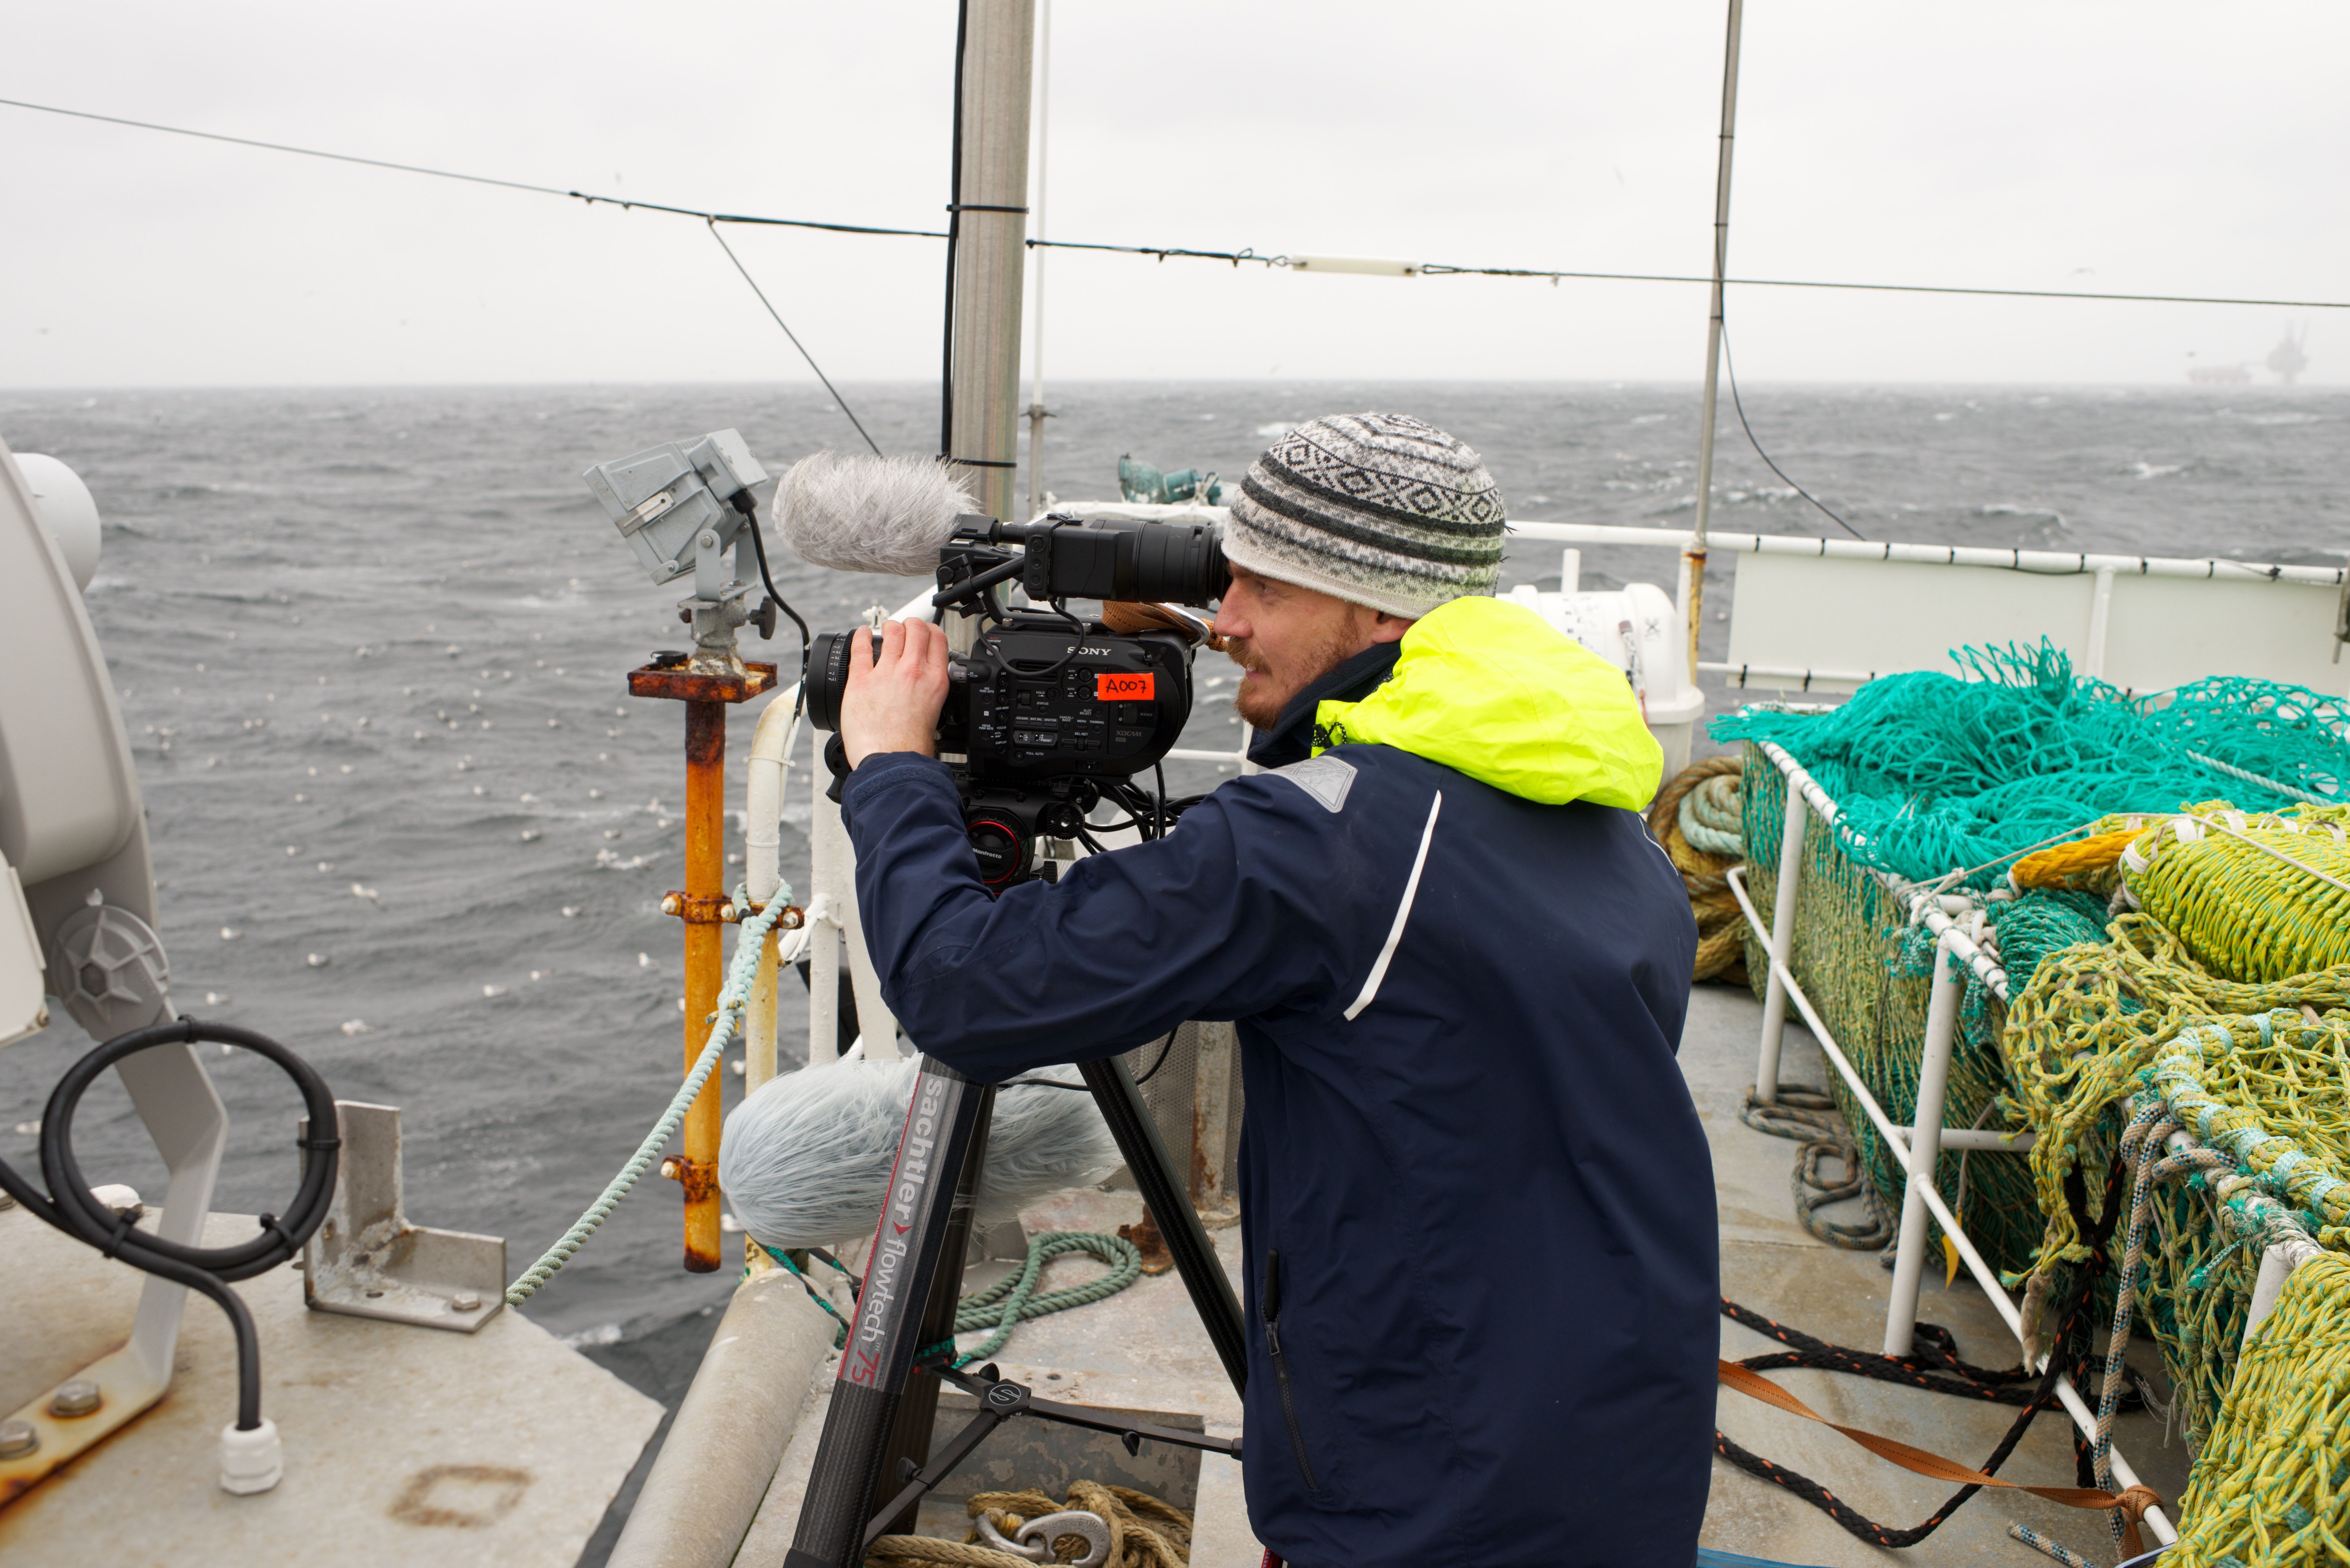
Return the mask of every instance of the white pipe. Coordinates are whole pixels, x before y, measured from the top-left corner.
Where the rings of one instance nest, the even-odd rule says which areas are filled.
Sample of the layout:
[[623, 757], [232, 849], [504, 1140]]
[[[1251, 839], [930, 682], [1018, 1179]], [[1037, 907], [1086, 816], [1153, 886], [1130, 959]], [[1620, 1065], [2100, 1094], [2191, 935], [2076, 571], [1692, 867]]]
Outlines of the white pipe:
[[[2045, 576], [2091, 575], [2108, 566], [2119, 575], [2220, 580], [2268, 581], [2328, 587], [2344, 585], [2345, 569], [2207, 558], [2183, 558], [1861, 541], [1821, 536], [1710, 533], [1705, 543], [1710, 552], [1855, 559], [2017, 570]], [[1513, 519], [1508, 527], [1513, 537], [1575, 545], [1688, 549], [1693, 535], [1686, 530]], [[1114, 501], [1060, 503], [1062, 509], [1080, 515], [1217, 523], [1225, 522], [1227, 508], [1192, 504], [1154, 506]]]
[[2089, 678], [2103, 678], [2113, 590], [2116, 571], [2111, 566], [2097, 568], [2081, 671]]
[[1791, 950], [1804, 849], [1806, 804], [1800, 791], [1791, 783], [1785, 793], [1783, 835], [1773, 919], [1767, 930], [1750, 919], [1764, 939], [1771, 963], [1766, 987], [1754, 1092], [1759, 1103], [1775, 1104], [1787, 998], [1787, 961]]
[[[790, 753], [798, 732], [798, 685], [772, 697], [763, 709], [754, 730], [746, 772], [745, 846], [745, 890], [761, 905], [776, 896], [780, 886], [780, 825]], [[775, 1076], [780, 932], [771, 931], [765, 940], [750, 998], [744, 1031], [744, 1092], [753, 1092]]]
[[1901, 1357], [1911, 1354], [1926, 1244], [1927, 1213], [1922, 1194], [1934, 1184], [1960, 1000], [1965, 987], [1954, 971], [1947, 936], [1937, 943], [1913, 1122], [1905, 1165], [1908, 1171], [1884, 1339], [1886, 1356]]
[[806, 1408], [811, 1375], [830, 1355], [833, 1321], [811, 1302], [795, 1279], [771, 1267], [739, 1284], [709, 1345], [610, 1557], [611, 1568], [730, 1568]]
[[1829, 670], [1806, 667], [1776, 666], [1703, 660], [1697, 667], [1701, 672], [1721, 674], [1733, 678], [1725, 683], [1739, 689], [1756, 684], [1781, 691], [1792, 689], [1809, 691], [1815, 686], [1866, 684], [1887, 672]]
[[[2052, 576], [2089, 575], [2108, 567], [2119, 575], [2231, 580], [2267, 580], [2332, 587], [2344, 583], [2344, 568], [2279, 565], [2207, 558], [2181, 558], [1877, 542], [1825, 537], [1709, 533], [1707, 549], [1738, 553], [1904, 562], [2017, 570]], [[1513, 520], [1509, 528], [1514, 537], [1581, 545], [1608, 545], [1688, 549], [1693, 535], [1685, 530]]]
[[764, 708], [755, 726], [747, 765], [745, 842], [745, 885], [753, 900], [764, 904], [780, 884], [780, 824], [789, 753], [797, 732], [799, 688], [797, 684], [775, 694]]

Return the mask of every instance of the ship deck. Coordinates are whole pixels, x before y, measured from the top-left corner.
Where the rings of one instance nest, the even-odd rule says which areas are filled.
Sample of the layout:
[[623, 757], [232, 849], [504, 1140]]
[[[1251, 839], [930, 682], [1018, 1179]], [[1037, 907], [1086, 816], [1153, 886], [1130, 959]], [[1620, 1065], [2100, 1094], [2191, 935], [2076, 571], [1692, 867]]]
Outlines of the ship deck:
[[[1794, 1221], [1788, 1181], [1797, 1146], [1746, 1127], [1738, 1114], [1752, 1075], [1761, 1009], [1745, 991], [1708, 984], [1694, 994], [1679, 1059], [1710, 1140], [1718, 1200], [1722, 1290], [1732, 1301], [1831, 1342], [1871, 1350], [1881, 1345], [1890, 1275], [1877, 1253], [1843, 1251], [1814, 1239]], [[1169, 1273], [1098, 1303], [1022, 1324], [997, 1359], [1004, 1373], [1053, 1397], [1099, 1406], [1200, 1416], [1211, 1434], [1237, 1434], [1241, 1409], [1178, 1281]], [[2006, 1534], [2010, 1523], [2022, 1523], [2100, 1563], [2116, 1560], [2106, 1519], [2017, 1492], [1981, 1491], [1921, 1544], [1894, 1552], [1858, 1540], [1807, 1502], [1717, 1458], [1701, 1544], [1718, 1551], [1811, 1568], [1855, 1568], [1899, 1561], [1913, 1567], [2043, 1561]], [[1743, 1447], [1817, 1481], [1864, 1515], [1897, 1529], [1919, 1523], [1952, 1490], [1893, 1467], [1836, 1433], [1724, 1390], [1721, 1428]], [[1769, 1374], [1823, 1415], [1974, 1465], [1990, 1454], [2013, 1410], [1824, 1372], [1794, 1370]], [[1195, 1568], [1257, 1568], [1262, 1552], [1248, 1529], [1237, 1463], [1210, 1455], [1199, 1461], [1196, 1499]], [[737, 1562], [778, 1562], [789, 1545], [830, 1386], [827, 1365]], [[1963, 1271], [1953, 1285], [1929, 1270], [1918, 1316], [1952, 1330], [1963, 1356], [1981, 1365], [2012, 1365], [2018, 1348], [1991, 1303]], [[2152, 1487], [2175, 1504], [2189, 1463], [2181, 1438], [2142, 1412], [2120, 1418], [2116, 1440]], [[1027, 1230], [1113, 1230], [1142, 1213], [1135, 1192], [1083, 1189], [1058, 1195], [1023, 1215]], [[2074, 1485], [2071, 1430], [2060, 1411], [2043, 1415], [2001, 1473], [2022, 1483]], [[1782, 1059], [1784, 1080], [1823, 1083], [1827, 1067], [1811, 1036], [1791, 1024]], [[1780, 1347], [1724, 1319], [1721, 1355], [1735, 1359]], [[962, 1538], [962, 1507], [936, 1502], [923, 1513], [922, 1532]], [[1239, 1232], [1216, 1237], [1228, 1271], [1239, 1281]], [[2142, 1348], [2132, 1358], [2162, 1383], [2152, 1355]]]

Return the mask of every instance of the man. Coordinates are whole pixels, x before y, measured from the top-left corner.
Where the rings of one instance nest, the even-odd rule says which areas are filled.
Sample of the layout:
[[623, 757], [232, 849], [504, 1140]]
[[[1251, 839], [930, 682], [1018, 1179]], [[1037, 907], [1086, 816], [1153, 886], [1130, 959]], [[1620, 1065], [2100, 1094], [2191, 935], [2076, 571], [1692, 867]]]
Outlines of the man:
[[877, 661], [856, 639], [839, 730], [853, 772], [843, 791], [868, 939], [889, 1003], [920, 1047], [983, 1081], [1135, 1048], [1191, 1018], [1236, 1020], [1247, 1096], [1241, 1175], [1249, 1333], [1243, 1470], [1253, 1527], [1267, 1547], [1304, 1568], [1443, 1564], [1684, 1568], [1692, 1561], [1710, 1479], [1718, 1302], [1714, 1207], [1707, 1145], [1675, 1061], [1696, 934], [1680, 880], [1635, 815], [1657, 787], [1661, 760], [1620, 674], [1521, 607], [1492, 598], [1504, 525], [1502, 498], [1474, 452], [1418, 420], [1370, 413], [1305, 423], [1250, 468], [1224, 538], [1233, 576], [1214, 624], [1246, 672], [1237, 701], [1265, 773], [1223, 783], [1162, 840], [1080, 860], [1058, 881], [987, 894], [931, 736], [948, 685], [943, 633], [920, 622], [889, 626]]

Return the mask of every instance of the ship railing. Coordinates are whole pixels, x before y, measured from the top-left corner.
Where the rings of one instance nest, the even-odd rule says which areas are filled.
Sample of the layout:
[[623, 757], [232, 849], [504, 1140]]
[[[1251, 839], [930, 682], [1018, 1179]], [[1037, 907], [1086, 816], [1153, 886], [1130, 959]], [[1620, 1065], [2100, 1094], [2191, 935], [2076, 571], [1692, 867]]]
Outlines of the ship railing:
[[[2021, 1310], [1938, 1190], [1934, 1174], [1939, 1155], [1950, 1148], [2028, 1152], [2036, 1134], [1944, 1127], [1950, 1069], [1962, 996], [1970, 972], [2004, 1002], [2009, 998], [2007, 973], [1951, 913], [1955, 896], [1874, 872], [1909, 915], [1935, 936], [1935, 952], [1914, 1119], [1906, 1131], [1894, 1123], [1823, 1019], [1789, 965], [1810, 820], [1831, 829], [1841, 813], [1835, 800], [1785, 750], [1766, 741], [1757, 748], [1787, 781], [1773, 916], [1766, 923], [1749, 895], [1742, 866], [1729, 872], [1731, 890], [1767, 955], [1768, 975], [1753, 1094], [1762, 1104], [1775, 1101], [1787, 1007], [1793, 1003], [1835, 1070], [1892, 1152], [1906, 1179], [1884, 1340], [1884, 1355], [1898, 1357], [1912, 1353], [1918, 1293], [1929, 1244], [1927, 1218], [1929, 1213], [2021, 1345], [2024, 1337]], [[2284, 1274], [2316, 1248], [2275, 1244], [2263, 1260], [2262, 1286], [2245, 1331], [2248, 1337], [2273, 1305]], [[2097, 1415], [2067, 1376], [2058, 1376], [2055, 1394], [2085, 1439], [2096, 1439]], [[2165, 1546], [2176, 1540], [2176, 1530], [2159, 1509], [2148, 1508], [2145, 1521]], [[2126, 1489], [2140, 1481], [2117, 1448], [2110, 1454], [2116, 1480]], [[2174, 1153], [2202, 1147], [2190, 1134], [2175, 1131], [2166, 1141]]]

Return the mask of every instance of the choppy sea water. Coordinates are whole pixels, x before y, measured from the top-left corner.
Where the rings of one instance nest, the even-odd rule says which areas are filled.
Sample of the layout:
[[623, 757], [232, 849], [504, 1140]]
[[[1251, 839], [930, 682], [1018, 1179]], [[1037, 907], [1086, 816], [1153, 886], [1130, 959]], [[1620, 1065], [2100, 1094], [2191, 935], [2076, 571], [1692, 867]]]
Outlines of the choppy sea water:
[[[69, 462], [88, 482], [106, 519], [105, 555], [87, 599], [112, 666], [145, 790], [175, 997], [184, 1011], [256, 1027], [307, 1053], [341, 1096], [404, 1108], [409, 1211], [421, 1223], [505, 1235], [516, 1269], [558, 1235], [631, 1150], [674, 1086], [681, 1054], [677, 927], [656, 906], [681, 879], [681, 716], [675, 705], [629, 699], [624, 673], [655, 649], [684, 645], [671, 590], [647, 582], [577, 478], [589, 463], [731, 424], [770, 467], [857, 438], [823, 394], [766, 388], [618, 388], [0, 393], [0, 440]], [[1746, 393], [1754, 430], [1787, 472], [1871, 538], [2334, 563], [2350, 545], [2350, 393], [2325, 389], [1763, 389]], [[1114, 498], [1118, 456], [1238, 474], [1288, 421], [1375, 407], [1419, 414], [1478, 446], [1519, 517], [1676, 526], [1693, 506], [1695, 389], [1639, 385], [1070, 385], [1053, 391], [1045, 472], [1061, 500]], [[681, 1273], [673, 1191], [650, 1179], [527, 1312], [668, 1401], [680, 1393], [731, 1277]], [[220, 1206], [273, 1209], [291, 1187], [291, 1093], [272, 1068], [234, 1056], [213, 1062], [235, 1127]], [[1819, 534], [1835, 527], [1756, 461], [1725, 403], [1714, 520], [1722, 530]], [[0, 1056], [0, 1155], [28, 1165], [47, 1089], [87, 1041], [64, 1022]], [[818, 630], [903, 601], [917, 584], [810, 569], [777, 551], [777, 578]], [[110, 1087], [90, 1096], [77, 1133], [91, 1177], [161, 1189], [126, 1099]], [[889, 452], [934, 452], [934, 394], [911, 386], [848, 388], [858, 415]], [[1236, 741], [1222, 659], [1207, 655], [1189, 745]], [[1587, 550], [1585, 587], [1672, 578], [1666, 554]], [[794, 774], [783, 835], [786, 877], [806, 887], [806, 773]], [[1555, 547], [1517, 544], [1503, 582], [1556, 581]], [[730, 796], [739, 809], [749, 710], [731, 728]], [[785, 1057], [805, 1042], [803, 998], [785, 986]], [[1170, 783], [1204, 788], [1214, 769], [1186, 763]], [[1719, 657], [1727, 624], [1710, 618], [1708, 656]], [[1709, 605], [1728, 609], [1726, 571]]]

